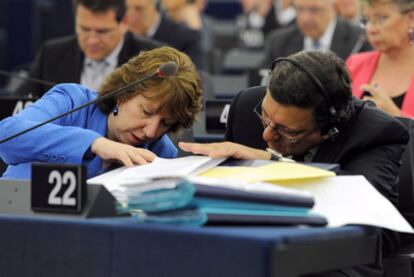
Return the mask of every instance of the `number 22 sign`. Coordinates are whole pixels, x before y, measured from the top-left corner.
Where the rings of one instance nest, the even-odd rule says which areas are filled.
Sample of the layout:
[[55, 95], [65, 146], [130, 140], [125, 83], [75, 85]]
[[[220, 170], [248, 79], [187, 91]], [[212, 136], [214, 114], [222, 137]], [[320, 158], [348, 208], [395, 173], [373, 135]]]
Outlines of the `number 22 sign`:
[[86, 185], [84, 168], [79, 165], [56, 164], [34, 163], [32, 164], [31, 195], [31, 206], [33, 211], [73, 213], [78, 213], [82, 212], [82, 208], [86, 199]]

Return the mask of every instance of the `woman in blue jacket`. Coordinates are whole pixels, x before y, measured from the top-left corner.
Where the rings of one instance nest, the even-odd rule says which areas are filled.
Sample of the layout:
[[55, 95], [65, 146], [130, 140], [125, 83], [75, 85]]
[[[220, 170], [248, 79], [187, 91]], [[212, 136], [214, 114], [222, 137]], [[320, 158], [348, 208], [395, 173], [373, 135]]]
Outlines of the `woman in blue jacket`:
[[162, 47], [141, 53], [113, 72], [104, 82], [98, 93], [78, 84], [61, 84], [54, 87], [36, 102], [15, 116], [7, 118], [0, 122], [0, 140], [68, 111], [135, 81], [154, 74], [161, 65], [170, 62], [176, 63], [178, 68], [175, 75], [162, 78], [152, 78], [106, 101], [89, 106], [4, 143], [0, 144], [0, 158], [9, 165], [2, 178], [13, 179], [30, 179], [31, 163], [36, 162], [83, 164], [87, 167], [88, 177], [96, 176], [105, 167], [114, 161], [118, 161], [127, 166], [151, 162], [156, 157], [171, 158], [177, 156], [177, 150], [166, 134], [192, 125], [196, 115], [200, 110], [202, 95], [200, 85], [200, 79], [195, 67], [188, 56], [170, 47]]

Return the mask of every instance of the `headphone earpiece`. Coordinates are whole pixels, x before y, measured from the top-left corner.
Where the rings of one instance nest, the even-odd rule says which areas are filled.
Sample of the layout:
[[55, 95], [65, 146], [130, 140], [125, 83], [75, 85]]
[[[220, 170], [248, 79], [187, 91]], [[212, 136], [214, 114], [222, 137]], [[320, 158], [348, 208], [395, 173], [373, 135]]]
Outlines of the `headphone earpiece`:
[[318, 88], [320, 93], [326, 101], [328, 114], [329, 114], [328, 119], [327, 117], [329, 123], [326, 131], [326, 135], [332, 140], [333, 140], [338, 136], [340, 132], [336, 126], [335, 126], [338, 121], [338, 113], [332, 102], [330, 97], [327, 91], [320, 80], [312, 73], [305, 67], [298, 62], [292, 59], [284, 57], [282, 57], [274, 60], [271, 67], [271, 71], [273, 71], [278, 63], [285, 61], [290, 63], [298, 68], [308, 76]]

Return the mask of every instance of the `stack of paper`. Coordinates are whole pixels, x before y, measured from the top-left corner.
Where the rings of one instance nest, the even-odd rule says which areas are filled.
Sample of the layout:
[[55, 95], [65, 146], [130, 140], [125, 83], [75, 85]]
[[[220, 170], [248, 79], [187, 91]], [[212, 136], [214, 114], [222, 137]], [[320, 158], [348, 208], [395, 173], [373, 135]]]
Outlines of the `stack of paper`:
[[[133, 167], [128, 169], [122, 168], [89, 180], [89, 184], [104, 184], [114, 195], [120, 203], [122, 211], [140, 211], [136, 214], [142, 216], [142, 212], [151, 213], [170, 211], [191, 207], [205, 215], [210, 223], [215, 222], [223, 223], [228, 222], [247, 224], [297, 224], [320, 225], [326, 224], [326, 219], [310, 211], [315, 202], [311, 194], [300, 191], [278, 187], [274, 185], [257, 183], [261, 178], [265, 181], [272, 180], [277, 180], [277, 176], [287, 178], [285, 167], [283, 176], [276, 172], [271, 164], [255, 168], [237, 167], [224, 168], [229, 173], [242, 178], [233, 178], [228, 173], [227, 178], [223, 178], [223, 174], [218, 174], [220, 178], [214, 179], [214, 170], [200, 177], [195, 175], [222, 162], [224, 159], [215, 159], [199, 156], [191, 156], [172, 160], [158, 159], [151, 164]], [[312, 173], [312, 167], [298, 165], [304, 176], [309, 177], [320, 177], [332, 175], [329, 171], [317, 169]], [[215, 167], [219, 170], [222, 167]]]
[[315, 202], [311, 193], [294, 189], [286, 188], [271, 184], [263, 183], [250, 183], [242, 181], [237, 181], [199, 177], [190, 177], [187, 181], [195, 185], [195, 196], [192, 203], [198, 207], [207, 217], [208, 223], [213, 224], [230, 224], [228, 223], [241, 224], [272, 225], [305, 225], [322, 226], [327, 224], [326, 218], [316, 213], [311, 210]]
[[[213, 167], [222, 161], [199, 156], [167, 160], [157, 160], [152, 164], [130, 168], [120, 168], [87, 181], [91, 184], [104, 184], [125, 207], [135, 202], [139, 208], [129, 210], [145, 221], [166, 223], [203, 224], [208, 220], [213, 222], [224, 223], [228, 222], [254, 224], [303, 224], [316, 225], [325, 223], [324, 217], [328, 219], [328, 226], [335, 227], [350, 224], [362, 224], [381, 227], [401, 232], [413, 233], [413, 229], [392, 204], [384, 197], [362, 176], [334, 176], [332, 172], [295, 163], [282, 163], [278, 162], [258, 167]], [[166, 209], [170, 212], [155, 212]], [[194, 172], [205, 172], [198, 176]], [[151, 209], [154, 213], [144, 213]], [[205, 171], [209, 166], [213, 169]]]

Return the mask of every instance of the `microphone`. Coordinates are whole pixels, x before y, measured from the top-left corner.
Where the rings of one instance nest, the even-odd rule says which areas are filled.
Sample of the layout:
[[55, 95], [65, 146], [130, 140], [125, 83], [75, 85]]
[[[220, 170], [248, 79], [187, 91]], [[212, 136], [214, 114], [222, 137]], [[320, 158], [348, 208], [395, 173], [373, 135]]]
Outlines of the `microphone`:
[[81, 105], [73, 109], [56, 116], [50, 119], [33, 126], [17, 133], [4, 139], [0, 140], [0, 144], [1, 144], [10, 140], [26, 133], [32, 130], [47, 124], [63, 117], [77, 111], [90, 105], [98, 103], [120, 94], [126, 90], [134, 86], [153, 78], [166, 78], [177, 74], [178, 69], [178, 65], [174, 62], [168, 62], [163, 64], [158, 68], [154, 74], [148, 76], [124, 86], [106, 94], [91, 101]]
[[175, 75], [177, 74], [178, 68], [177, 64], [174, 62], [168, 62], [163, 64], [158, 68], [156, 73], [158, 76], [159, 77], [163, 78]]

